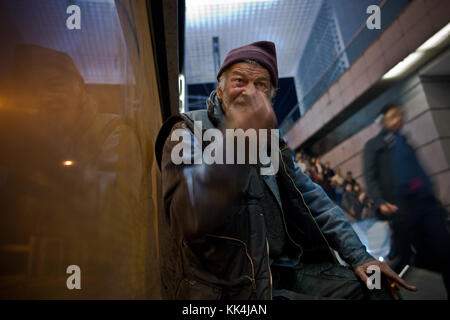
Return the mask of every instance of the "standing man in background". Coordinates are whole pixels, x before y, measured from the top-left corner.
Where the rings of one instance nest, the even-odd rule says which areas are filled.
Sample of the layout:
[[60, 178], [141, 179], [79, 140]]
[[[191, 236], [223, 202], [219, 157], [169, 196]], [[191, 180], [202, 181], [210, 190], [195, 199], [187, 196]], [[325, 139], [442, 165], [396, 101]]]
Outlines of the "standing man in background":
[[445, 217], [446, 213], [434, 196], [432, 184], [419, 162], [413, 149], [407, 142], [405, 137], [400, 132], [404, 122], [404, 114], [401, 106], [389, 104], [381, 109], [383, 129], [377, 136], [368, 141], [364, 148], [363, 156], [364, 160], [364, 174], [369, 195], [373, 200], [379, 218], [390, 220], [393, 232], [392, 247], [390, 258], [392, 262], [393, 269], [398, 272], [409, 262], [412, 255], [411, 244], [416, 249], [418, 265], [426, 261], [425, 267], [433, 269], [442, 273], [447, 293], [449, 292], [450, 252], [450, 239]]

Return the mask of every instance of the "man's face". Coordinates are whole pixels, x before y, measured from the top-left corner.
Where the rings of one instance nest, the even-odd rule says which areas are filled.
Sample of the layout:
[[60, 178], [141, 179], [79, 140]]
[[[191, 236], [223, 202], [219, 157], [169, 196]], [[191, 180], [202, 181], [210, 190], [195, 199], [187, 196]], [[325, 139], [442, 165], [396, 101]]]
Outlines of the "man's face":
[[226, 72], [226, 79], [224, 88], [217, 88], [218, 99], [222, 99], [225, 113], [230, 106], [232, 105], [244, 107], [250, 105], [251, 98], [259, 91], [265, 94], [270, 99], [270, 74], [265, 68], [245, 62], [240, 62], [231, 66]]
[[42, 126], [48, 126], [48, 128], [59, 127], [66, 129], [77, 125], [77, 121], [81, 115], [81, 109], [80, 107], [86, 98], [86, 94], [82, 80], [73, 74], [58, 66], [48, 66], [50, 67], [36, 69], [20, 78], [22, 81], [16, 85], [15, 100], [20, 110], [25, 111], [32, 116], [35, 121], [42, 122]]
[[392, 108], [386, 112], [383, 118], [383, 124], [386, 130], [394, 132], [396, 132], [400, 130], [403, 124], [404, 115], [402, 110], [401, 107], [395, 107], [393, 108]]

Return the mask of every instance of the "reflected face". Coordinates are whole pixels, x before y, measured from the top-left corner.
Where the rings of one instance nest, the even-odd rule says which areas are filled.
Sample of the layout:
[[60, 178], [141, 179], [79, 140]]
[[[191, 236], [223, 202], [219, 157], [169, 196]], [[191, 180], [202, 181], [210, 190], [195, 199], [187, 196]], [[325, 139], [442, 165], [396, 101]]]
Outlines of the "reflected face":
[[35, 121], [42, 121], [41, 126], [49, 129], [57, 127], [66, 130], [76, 125], [80, 116], [82, 111], [80, 106], [86, 98], [86, 93], [83, 86], [82, 80], [78, 77], [57, 66], [53, 66], [45, 68], [37, 68], [23, 77], [24, 82], [19, 84], [16, 95], [19, 109], [31, 115]]
[[65, 109], [69, 107], [73, 107], [79, 104], [80, 97], [82, 92], [82, 88], [80, 83], [77, 78], [64, 76], [60, 75], [60, 71], [56, 71], [52, 74], [48, 74], [47, 82], [41, 87], [39, 91], [39, 95], [40, 101], [45, 107], [57, 110], [60, 109]]
[[270, 91], [270, 74], [265, 68], [245, 62], [240, 62], [231, 66], [226, 72], [226, 78], [225, 85], [223, 89], [219, 87], [217, 90], [218, 98], [223, 100], [223, 106], [225, 111], [231, 104], [245, 106], [249, 105], [249, 100], [248, 98], [255, 94], [257, 91], [261, 91], [269, 97]]
[[383, 118], [383, 124], [385, 129], [389, 131], [396, 132], [400, 130], [402, 128], [404, 119], [404, 115], [403, 111], [401, 107], [396, 107], [392, 108], [386, 112]]
[[39, 77], [33, 77], [29, 85], [35, 87], [30, 91], [34, 93], [35, 99], [35, 103], [40, 107], [49, 112], [53, 111], [56, 112], [74, 108], [79, 104], [83, 89], [79, 79], [70, 74], [64, 73], [64, 70], [59, 70], [55, 68], [49, 69], [39, 75]]

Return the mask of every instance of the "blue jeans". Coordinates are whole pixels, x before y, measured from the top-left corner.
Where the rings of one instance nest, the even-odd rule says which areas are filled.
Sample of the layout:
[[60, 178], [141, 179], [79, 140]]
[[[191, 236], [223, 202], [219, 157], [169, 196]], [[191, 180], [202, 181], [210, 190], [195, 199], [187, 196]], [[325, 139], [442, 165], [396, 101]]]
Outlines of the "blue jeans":
[[403, 213], [402, 215], [394, 216], [392, 222], [392, 229], [393, 233], [392, 242], [392, 247], [390, 258], [395, 262], [391, 267], [398, 273], [407, 264], [412, 264], [411, 259], [413, 255], [411, 248], [412, 245], [417, 253], [414, 264], [419, 267], [433, 270], [442, 273], [448, 296], [450, 289], [450, 238], [445, 219], [446, 213], [433, 196], [416, 195], [405, 197], [399, 201], [400, 209]]

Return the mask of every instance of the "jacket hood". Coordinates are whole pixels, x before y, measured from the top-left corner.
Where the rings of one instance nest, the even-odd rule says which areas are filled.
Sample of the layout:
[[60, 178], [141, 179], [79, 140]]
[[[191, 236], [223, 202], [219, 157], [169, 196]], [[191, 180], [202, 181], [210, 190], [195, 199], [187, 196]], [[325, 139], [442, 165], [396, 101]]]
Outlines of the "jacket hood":
[[217, 127], [224, 126], [225, 117], [220, 100], [218, 99], [216, 90], [213, 90], [210, 95], [206, 102], [207, 106], [207, 110], [201, 110], [191, 111], [181, 114], [177, 114], [172, 116], [163, 123], [157, 136], [155, 143], [155, 152], [157, 163], [159, 168], [161, 168], [162, 157], [163, 147], [166, 140], [171, 131], [173, 126], [177, 123], [181, 121], [194, 121], [196, 117], [194, 115], [202, 114], [210, 120], [213, 126]]
[[225, 115], [222, 106], [222, 104], [217, 95], [217, 91], [213, 90], [210, 95], [206, 102], [207, 106], [207, 108], [208, 116], [210, 120], [214, 125], [214, 126], [218, 127], [224, 124], [225, 119]]

